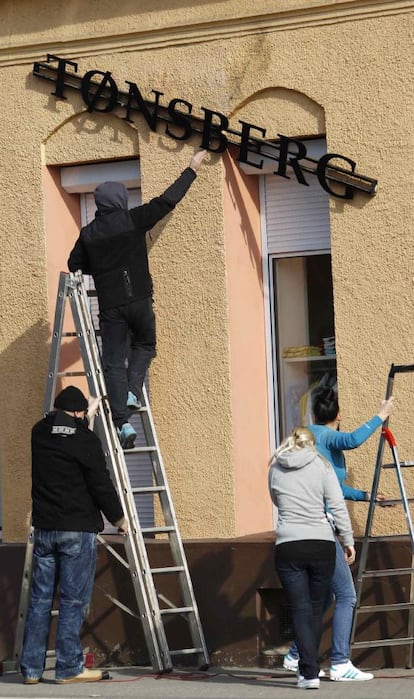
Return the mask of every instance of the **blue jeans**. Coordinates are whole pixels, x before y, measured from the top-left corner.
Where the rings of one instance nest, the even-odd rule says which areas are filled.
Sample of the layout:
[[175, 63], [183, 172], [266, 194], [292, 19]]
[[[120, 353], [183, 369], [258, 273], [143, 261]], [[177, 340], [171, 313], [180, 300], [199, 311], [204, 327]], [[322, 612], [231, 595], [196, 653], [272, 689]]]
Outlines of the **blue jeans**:
[[88, 610], [94, 580], [96, 563], [96, 534], [87, 532], [58, 531], [35, 529], [34, 536], [34, 555], [33, 575], [29, 607], [26, 620], [20, 665], [23, 676], [34, 679], [42, 676], [45, 664], [53, 599], [57, 585], [60, 584], [60, 598], [56, 640], [56, 679], [63, 679], [74, 676], [82, 672], [84, 665], [83, 651], [80, 640], [80, 630]]
[[[331, 664], [334, 665], [344, 663], [348, 661], [350, 657], [350, 639], [354, 609], [356, 602], [356, 594], [353, 580], [349, 565], [345, 561], [343, 548], [338, 540], [336, 540], [336, 553], [335, 568], [331, 583], [330, 589], [324, 605], [324, 611], [327, 610], [335, 598], [335, 607], [333, 615], [332, 628], [332, 651]], [[294, 641], [289, 652], [292, 657], [299, 658], [299, 653], [297, 645]]]
[[114, 424], [119, 427], [130, 419], [131, 412], [127, 407], [127, 395], [130, 390], [139, 400], [146, 373], [153, 358], [156, 354], [156, 327], [151, 296], [129, 304], [100, 312], [100, 326], [102, 341], [102, 350], [103, 370]]
[[276, 569], [284, 590], [295, 636], [299, 653], [299, 674], [308, 679], [318, 678], [320, 668], [318, 659], [319, 653], [319, 648], [322, 632], [323, 607], [329, 590], [335, 563], [333, 551], [331, 558], [311, 561], [289, 560], [279, 560], [276, 547], [276, 556], [275, 561]]

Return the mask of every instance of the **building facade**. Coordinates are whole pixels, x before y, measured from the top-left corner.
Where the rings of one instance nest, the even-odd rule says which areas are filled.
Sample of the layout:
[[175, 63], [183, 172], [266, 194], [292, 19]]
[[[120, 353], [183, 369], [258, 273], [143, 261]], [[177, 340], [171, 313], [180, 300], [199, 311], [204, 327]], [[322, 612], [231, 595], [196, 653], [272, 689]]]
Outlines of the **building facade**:
[[[2, 389], [0, 443], [3, 542], [25, 540], [30, 502], [30, 428], [42, 414], [50, 336], [58, 279], [81, 225], [93, 216], [92, 193], [98, 181], [123, 180], [130, 190], [130, 202], [145, 201], [162, 192], [186, 166], [193, 151], [203, 146], [211, 151], [192, 188], [171, 216], [155, 229], [149, 242], [158, 329], [158, 354], [151, 367], [149, 385], [156, 423], [183, 535], [189, 538], [228, 538], [272, 529], [273, 515], [267, 491], [267, 464], [273, 448], [295, 423], [309, 419], [308, 390], [322, 380], [338, 385], [345, 429], [351, 429], [376, 412], [391, 364], [412, 363], [412, 119], [413, 107], [409, 47], [414, 4], [405, 0], [292, 0], [200, 3], [195, 8], [170, 0], [157, 3], [125, 1], [118, 7], [92, 0], [88, 3], [19, 2], [2, 4], [0, 61], [2, 114], [1, 338], [0, 373]], [[411, 446], [410, 376], [398, 387], [395, 425], [403, 448]], [[374, 442], [348, 458], [353, 485], [369, 490], [375, 458]], [[363, 529], [367, 509], [362, 505], [351, 511], [357, 533]], [[381, 524], [388, 532], [399, 526], [395, 513], [384, 513]], [[70, 342], [65, 349], [65, 368], [76, 367], [76, 354]]]

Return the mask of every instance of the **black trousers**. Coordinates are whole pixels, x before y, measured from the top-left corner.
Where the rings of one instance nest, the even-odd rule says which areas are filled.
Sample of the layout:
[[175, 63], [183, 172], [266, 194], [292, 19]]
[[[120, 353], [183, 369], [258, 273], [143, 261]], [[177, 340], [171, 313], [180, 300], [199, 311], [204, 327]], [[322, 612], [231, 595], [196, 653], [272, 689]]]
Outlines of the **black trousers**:
[[284, 590], [292, 623], [294, 635], [299, 652], [299, 673], [307, 679], [317, 678], [320, 668], [318, 660], [323, 624], [323, 616], [324, 606], [330, 587], [335, 565], [335, 545], [333, 541], [327, 550], [326, 541], [321, 541], [321, 556], [316, 556], [312, 559], [308, 556], [290, 558], [278, 555], [278, 545], [275, 552], [275, 566]]
[[116, 426], [120, 427], [129, 420], [131, 412], [127, 407], [127, 401], [128, 391], [132, 391], [139, 400], [146, 373], [152, 360], [156, 355], [156, 326], [152, 298], [148, 297], [122, 306], [105, 310], [100, 312], [100, 325], [102, 341], [102, 349], [103, 369], [113, 420]]

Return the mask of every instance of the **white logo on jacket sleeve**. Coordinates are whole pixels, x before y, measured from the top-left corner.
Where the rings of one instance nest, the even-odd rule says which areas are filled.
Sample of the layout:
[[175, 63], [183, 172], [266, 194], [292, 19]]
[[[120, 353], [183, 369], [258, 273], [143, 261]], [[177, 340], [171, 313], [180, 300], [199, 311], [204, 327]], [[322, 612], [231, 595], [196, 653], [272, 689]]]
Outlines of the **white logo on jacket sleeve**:
[[52, 434], [57, 434], [63, 436], [67, 436], [72, 435], [76, 433], [76, 427], [60, 426], [53, 426], [52, 429]]

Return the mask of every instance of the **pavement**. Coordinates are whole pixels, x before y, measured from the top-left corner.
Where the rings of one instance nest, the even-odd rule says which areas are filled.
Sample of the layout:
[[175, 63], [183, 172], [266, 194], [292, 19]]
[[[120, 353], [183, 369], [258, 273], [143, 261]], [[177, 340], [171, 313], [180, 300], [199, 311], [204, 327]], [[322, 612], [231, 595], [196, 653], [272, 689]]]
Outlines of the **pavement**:
[[[64, 685], [55, 685], [53, 670], [46, 671], [42, 682], [37, 685], [26, 686], [22, 684], [21, 676], [14, 672], [6, 672], [0, 679], [0, 697], [4, 699], [91, 699], [113, 699], [133, 697], [137, 699], [292, 699], [301, 695], [302, 690], [296, 689], [296, 677], [282, 669], [266, 670], [255, 668], [223, 668], [213, 667], [206, 671], [178, 671], [156, 676], [150, 668], [134, 667], [121, 668], [109, 668], [111, 679], [99, 682]], [[414, 699], [414, 670], [394, 669], [373, 670], [375, 676], [373, 680], [362, 682], [333, 682], [327, 679], [321, 680], [319, 692], [310, 694], [321, 699]]]

